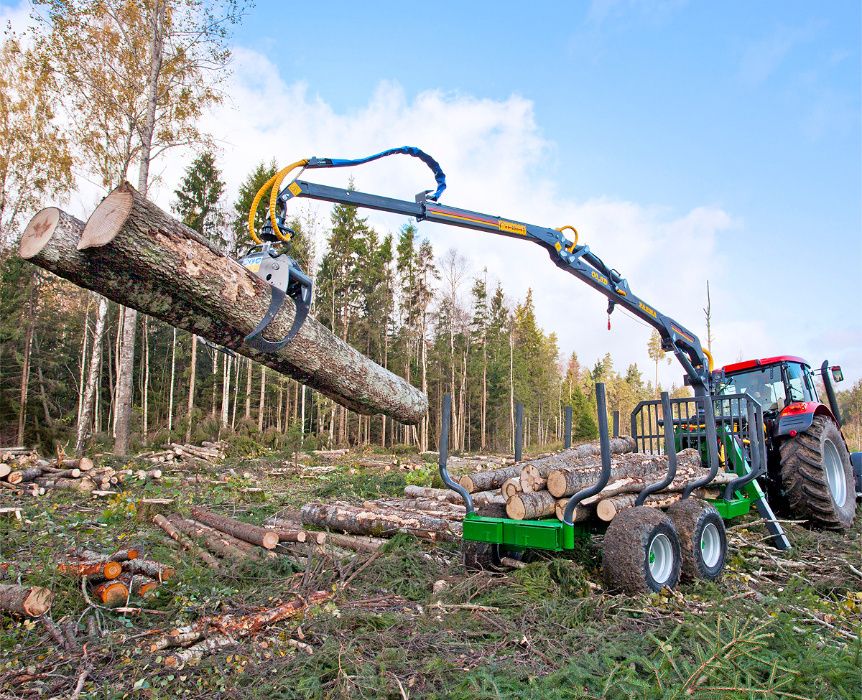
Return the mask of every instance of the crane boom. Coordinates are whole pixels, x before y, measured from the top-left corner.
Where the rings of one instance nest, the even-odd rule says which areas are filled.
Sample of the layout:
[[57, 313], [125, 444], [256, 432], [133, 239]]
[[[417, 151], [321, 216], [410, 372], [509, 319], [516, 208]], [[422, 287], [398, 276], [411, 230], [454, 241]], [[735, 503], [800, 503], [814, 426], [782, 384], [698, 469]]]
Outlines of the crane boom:
[[[658, 330], [664, 350], [673, 352], [685, 371], [687, 384], [693, 386], [696, 395], [709, 395], [711, 387], [711, 359], [695, 334], [633, 293], [627, 280], [616, 270], [610, 267], [587, 246], [578, 243], [577, 231], [569, 225], [558, 229], [535, 225], [507, 218], [444, 205], [436, 201], [445, 186], [445, 178], [436, 161], [414, 147], [402, 147], [365, 159], [354, 161], [313, 158], [293, 164], [304, 168], [341, 167], [358, 164], [397, 152], [420, 157], [435, 173], [438, 184], [437, 192], [425, 191], [417, 194], [413, 202], [295, 179], [275, 193], [271, 208], [274, 224], [279, 218], [283, 223], [287, 202], [294, 198], [305, 198], [398, 214], [425, 221], [476, 230], [535, 243], [545, 248], [554, 264], [587, 284], [607, 297], [609, 315], [617, 304]], [[575, 241], [568, 240], [564, 234], [565, 229], [573, 230]], [[280, 181], [273, 177], [274, 187], [278, 187]], [[274, 214], [276, 205], [279, 211], [278, 218]]]

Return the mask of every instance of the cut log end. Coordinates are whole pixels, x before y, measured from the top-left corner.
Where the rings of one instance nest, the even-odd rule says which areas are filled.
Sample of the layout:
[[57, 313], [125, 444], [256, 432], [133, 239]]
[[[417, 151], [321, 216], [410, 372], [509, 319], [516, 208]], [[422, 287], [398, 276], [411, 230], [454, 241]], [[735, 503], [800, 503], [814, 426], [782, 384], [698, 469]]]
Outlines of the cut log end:
[[33, 587], [24, 601], [24, 608], [28, 615], [35, 617], [43, 615], [50, 609], [53, 599], [53, 593], [48, 589], [40, 587]]
[[514, 495], [508, 499], [506, 506], [506, 513], [509, 518], [517, 520], [523, 520], [526, 516], [526, 508], [521, 495]]
[[121, 186], [106, 197], [99, 205], [90, 217], [87, 222], [77, 248], [79, 250], [103, 246], [112, 241], [122, 228], [129, 216], [134, 202], [133, 194], [125, 186]]
[[561, 497], [564, 495], [566, 488], [566, 481], [564, 472], [554, 471], [548, 475], [546, 487], [549, 492], [556, 497]]
[[50, 240], [60, 219], [61, 210], [54, 207], [48, 207], [38, 212], [30, 221], [22, 234], [19, 246], [19, 255], [27, 261], [37, 255]]
[[101, 603], [107, 607], [118, 607], [125, 604], [128, 599], [129, 593], [128, 587], [123, 582], [114, 580], [103, 583], [93, 588], [93, 593]]

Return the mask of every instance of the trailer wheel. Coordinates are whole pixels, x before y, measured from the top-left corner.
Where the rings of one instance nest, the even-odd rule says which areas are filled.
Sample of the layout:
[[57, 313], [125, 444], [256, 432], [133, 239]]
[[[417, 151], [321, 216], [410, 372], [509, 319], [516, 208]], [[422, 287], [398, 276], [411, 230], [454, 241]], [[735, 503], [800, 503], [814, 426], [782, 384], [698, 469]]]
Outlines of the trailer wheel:
[[781, 480], [791, 513], [796, 517], [804, 518], [821, 527], [829, 529], [848, 529], [852, 525], [855, 515], [855, 501], [853, 497], [854, 479], [849, 454], [837, 425], [827, 416], [817, 415], [810, 428], [796, 437], [785, 440], [780, 446]]
[[727, 550], [727, 539], [723, 519], [712, 505], [691, 497], [673, 504], [666, 510], [679, 535], [682, 559], [681, 566], [681, 578], [687, 582], [696, 579], [715, 580], [719, 578], [724, 568]]
[[659, 591], [666, 587], [671, 589], [678, 583], [681, 566], [680, 544], [678, 535], [670, 518], [660, 510], [647, 507], [636, 507], [623, 511], [613, 519], [605, 534], [602, 570], [605, 584], [609, 590], [617, 590], [630, 595]]

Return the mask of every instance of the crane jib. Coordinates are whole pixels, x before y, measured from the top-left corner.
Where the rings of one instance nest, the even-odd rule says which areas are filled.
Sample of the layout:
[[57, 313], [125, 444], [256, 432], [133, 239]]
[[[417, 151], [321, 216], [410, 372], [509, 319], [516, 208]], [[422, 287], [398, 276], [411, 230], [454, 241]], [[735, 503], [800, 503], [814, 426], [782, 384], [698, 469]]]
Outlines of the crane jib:
[[698, 394], [710, 392], [710, 374], [706, 357], [697, 336], [683, 326], [634, 295], [625, 279], [615, 270], [609, 267], [585, 245], [579, 245], [568, 240], [560, 230], [538, 226], [502, 217], [444, 205], [430, 199], [427, 192], [418, 194], [413, 202], [299, 180], [294, 180], [277, 195], [283, 206], [292, 198], [300, 197], [398, 214], [424, 221], [477, 230], [540, 244], [548, 251], [554, 264], [585, 282], [609, 299], [609, 314], [617, 304], [658, 330], [662, 340], [664, 349], [673, 352], [685, 370], [690, 383]]

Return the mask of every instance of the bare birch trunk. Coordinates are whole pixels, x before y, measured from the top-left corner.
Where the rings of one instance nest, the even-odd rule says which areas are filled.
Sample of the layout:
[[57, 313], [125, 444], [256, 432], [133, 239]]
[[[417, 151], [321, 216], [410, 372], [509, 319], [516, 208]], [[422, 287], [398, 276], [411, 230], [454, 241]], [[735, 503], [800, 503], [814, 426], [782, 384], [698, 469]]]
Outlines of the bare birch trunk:
[[29, 380], [33, 339], [35, 329], [36, 313], [37, 279], [37, 274], [35, 270], [31, 276], [31, 282], [28, 300], [27, 325], [25, 333], [20, 388], [20, 401], [17, 440], [19, 445], [24, 445], [24, 438], [26, 418], [26, 412], [29, 388]]
[[82, 456], [84, 444], [88, 436], [95, 407], [95, 397], [101, 365], [102, 346], [109, 301], [104, 297], [100, 297], [98, 306], [92, 347], [83, 399], [82, 408], [79, 418], [76, 432], [75, 455]]
[[258, 431], [261, 432], [263, 431], [265, 411], [266, 383], [266, 366], [261, 365], [261, 380], [258, 411]]
[[188, 443], [191, 441], [191, 435], [194, 406], [196, 377], [197, 355], [197, 348], [198, 340], [197, 335], [192, 334], [189, 389], [187, 403], [187, 419], [188, 423], [186, 429], [185, 442]]
[[171, 357], [170, 380], [168, 410], [168, 432], [170, 438], [173, 428], [174, 389], [175, 385], [176, 352], [177, 336], [176, 328], [172, 328], [172, 335]]

